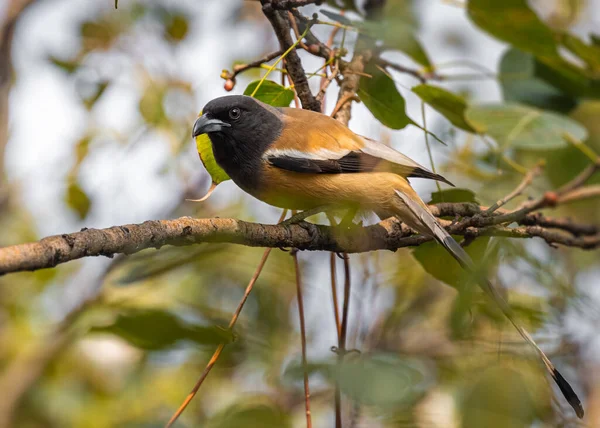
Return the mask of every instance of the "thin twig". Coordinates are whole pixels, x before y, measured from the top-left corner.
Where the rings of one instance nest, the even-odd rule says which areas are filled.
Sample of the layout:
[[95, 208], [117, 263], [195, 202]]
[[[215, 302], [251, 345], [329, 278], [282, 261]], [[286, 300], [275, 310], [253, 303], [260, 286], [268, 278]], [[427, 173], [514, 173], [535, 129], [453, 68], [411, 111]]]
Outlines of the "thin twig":
[[336, 79], [339, 73], [339, 66], [336, 64], [333, 69], [333, 70], [327, 78], [323, 78], [321, 84], [320, 89], [316, 96], [317, 100], [322, 103], [324, 109], [324, 105], [325, 95], [327, 90], [332, 81]]
[[[427, 129], [426, 113], [424, 101], [421, 101], [421, 112], [423, 125], [423, 129], [426, 147], [429, 159], [431, 166], [433, 172], [436, 173], [436, 169], [430, 144], [429, 139], [429, 133]], [[435, 182], [438, 192], [442, 191], [439, 181]]]
[[569, 182], [567, 183], [555, 192], [559, 195], [563, 195], [571, 191], [584, 185], [587, 180], [593, 176], [596, 172], [600, 171], [600, 156], [596, 161], [584, 169], [582, 172]]
[[341, 335], [341, 324], [340, 320], [338, 300], [337, 293], [337, 285], [336, 264], [336, 260], [337, 256], [334, 252], [330, 252], [330, 271], [331, 285], [333, 308], [334, 314], [334, 318], [338, 340]]
[[297, 250], [295, 248], [291, 253], [294, 262], [296, 285], [297, 296], [300, 327], [301, 337], [302, 359], [303, 372], [304, 382], [305, 402], [306, 424], [308, 428], [312, 427], [310, 404], [310, 394], [309, 381], [308, 366], [306, 352], [306, 338], [305, 323], [301, 277], [297, 254]]
[[341, 110], [347, 102], [351, 100], [359, 102], [360, 101], [359, 97], [355, 94], [354, 93], [350, 93], [345, 95], [340, 99], [338, 101], [331, 114], [332, 117], [336, 116]]
[[574, 201], [578, 201], [591, 198], [600, 196], [600, 185], [592, 185], [572, 190], [559, 196], [556, 203], [561, 204], [568, 203]]
[[226, 80], [231, 80], [235, 83], [236, 78], [239, 74], [244, 72], [250, 69], [256, 68], [260, 68], [266, 63], [282, 55], [284, 50], [279, 50], [265, 55], [261, 58], [246, 64], [239, 64], [234, 66], [232, 72], [224, 70], [220, 77]]
[[530, 185], [535, 178], [541, 174], [543, 168], [543, 164], [537, 164], [533, 169], [529, 171], [517, 187], [509, 194], [503, 198], [499, 200], [487, 209], [484, 213], [484, 215], [488, 215], [494, 212], [501, 207], [515, 198], [521, 195], [526, 188]]
[[422, 83], [424, 83], [428, 80], [441, 80], [438, 75], [433, 72], [429, 73], [423, 73], [418, 70], [409, 68], [386, 60], [382, 58], [378, 58], [377, 60], [379, 64], [383, 67], [387, 67], [402, 73], [410, 75], [417, 79]]
[[[338, 366], [338, 376], [339, 376], [346, 352], [346, 340], [348, 325], [348, 318], [351, 292], [351, 276], [349, 258], [348, 254], [344, 253], [343, 255], [344, 265], [344, 273], [345, 277], [344, 284], [344, 296], [340, 334], [338, 340], [338, 358], [337, 362]], [[342, 428], [341, 396], [341, 391], [338, 383], [335, 391], [336, 413], [336, 428]]]
[[[173, 415], [166, 425], [166, 428], [171, 428], [197, 393], [202, 384], [219, 358], [225, 346], [225, 343], [221, 343], [216, 349], [200, 377], [184, 401]], [[245, 292], [236, 309], [228, 325], [229, 330], [233, 329], [244, 306], [252, 290], [264, 267], [272, 249], [268, 247], [264, 252], [262, 257], [256, 269], [245, 290]], [[278, 222], [282, 222], [287, 214], [287, 210], [284, 210]]]
[[[302, 35], [299, 31], [298, 26], [295, 18], [293, 14], [289, 11], [288, 10], [288, 15], [291, 26], [298, 41], [298, 46], [307, 51], [310, 52], [310, 51], [309, 47], [301, 40], [305, 37], [306, 34]], [[306, 28], [305, 33], [309, 32]]]

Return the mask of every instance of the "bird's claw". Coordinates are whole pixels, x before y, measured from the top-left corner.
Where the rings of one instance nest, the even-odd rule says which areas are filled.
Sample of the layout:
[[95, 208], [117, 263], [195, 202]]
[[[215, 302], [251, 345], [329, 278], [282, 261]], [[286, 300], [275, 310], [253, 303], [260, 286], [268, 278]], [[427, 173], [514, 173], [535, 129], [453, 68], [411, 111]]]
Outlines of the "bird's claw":
[[318, 235], [318, 229], [316, 225], [305, 221], [300, 222], [296, 224], [301, 227], [303, 229], [308, 232], [311, 241], [313, 241]]

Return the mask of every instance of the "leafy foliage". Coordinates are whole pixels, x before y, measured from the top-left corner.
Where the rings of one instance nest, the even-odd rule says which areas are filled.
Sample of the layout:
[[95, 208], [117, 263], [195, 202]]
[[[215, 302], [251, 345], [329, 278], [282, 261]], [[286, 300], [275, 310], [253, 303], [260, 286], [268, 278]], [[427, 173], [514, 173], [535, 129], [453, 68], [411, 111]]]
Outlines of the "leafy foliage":
[[119, 313], [114, 323], [106, 326], [92, 328], [92, 332], [101, 333], [111, 333], [119, 336], [135, 346], [147, 350], [156, 350], [170, 348], [180, 341], [186, 340], [201, 344], [217, 344], [221, 342], [229, 342], [233, 340], [232, 335], [224, 329], [190, 324], [179, 319], [168, 311], [144, 309], [145, 310], [130, 310]]
[[443, 115], [455, 126], [461, 129], [471, 132], [475, 131], [471, 125], [465, 119], [464, 114], [468, 106], [465, 100], [461, 97], [453, 93], [442, 88], [431, 85], [423, 84], [412, 88], [412, 91], [418, 95], [421, 99]]
[[466, 112], [466, 119], [477, 132], [487, 134], [494, 138], [502, 148], [512, 147], [543, 150], [553, 149], [565, 147], [568, 143], [568, 135], [582, 141], [586, 139], [588, 135], [586, 129], [575, 121], [551, 112], [545, 112], [529, 107], [513, 104], [505, 104], [501, 105], [485, 105], [470, 107]]
[[384, 125], [392, 129], [402, 129], [413, 122], [405, 113], [405, 100], [397, 89], [394, 82], [388, 73], [383, 70], [376, 65], [372, 63], [365, 68], [365, 73], [371, 77], [361, 76], [358, 94], [361, 100], [374, 116], [378, 120]]
[[245, 90], [243, 94], [249, 96], [253, 94], [255, 98], [270, 105], [277, 107], [288, 107], [294, 98], [294, 92], [292, 89], [284, 87], [270, 80], [265, 80], [260, 86], [256, 93], [254, 92], [261, 81], [255, 81], [250, 83]]

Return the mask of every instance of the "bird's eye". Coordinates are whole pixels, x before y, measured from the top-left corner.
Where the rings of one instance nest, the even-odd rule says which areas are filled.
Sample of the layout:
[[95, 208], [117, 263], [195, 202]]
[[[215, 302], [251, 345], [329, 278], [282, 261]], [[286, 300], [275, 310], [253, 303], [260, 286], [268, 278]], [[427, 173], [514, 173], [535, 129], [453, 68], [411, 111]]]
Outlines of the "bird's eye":
[[241, 112], [239, 108], [231, 108], [233, 109], [229, 110], [229, 116], [232, 120], [236, 120], [240, 118], [241, 114]]

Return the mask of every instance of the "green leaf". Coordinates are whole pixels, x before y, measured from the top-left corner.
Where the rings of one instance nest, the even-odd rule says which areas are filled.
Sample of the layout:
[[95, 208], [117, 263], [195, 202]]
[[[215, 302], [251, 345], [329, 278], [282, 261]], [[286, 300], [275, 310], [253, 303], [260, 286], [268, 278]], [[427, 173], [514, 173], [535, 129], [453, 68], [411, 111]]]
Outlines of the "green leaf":
[[544, 109], [565, 113], [573, 109], [578, 103], [577, 99], [570, 94], [562, 92], [541, 78], [536, 74], [537, 62], [533, 55], [516, 49], [510, 49], [503, 56], [499, 68], [499, 78], [505, 101], [521, 103]]
[[505, 149], [511, 147], [533, 150], [546, 150], [564, 147], [568, 144], [564, 134], [568, 134], [582, 141], [586, 140], [588, 133], [582, 125], [568, 117], [517, 104], [496, 104], [494, 105], [483, 105], [470, 107], [466, 111], [466, 119], [469, 124], [480, 133], [488, 134], [496, 140], [501, 147]]
[[65, 201], [69, 208], [73, 210], [78, 216], [81, 221], [86, 218], [88, 214], [91, 207], [91, 201], [90, 199], [78, 183], [73, 180], [72, 179], [68, 186], [67, 191], [65, 198]]
[[420, 97], [425, 102], [441, 114], [454, 125], [459, 128], [474, 133], [474, 129], [465, 121], [464, 112], [468, 106], [466, 101], [461, 97], [451, 92], [439, 87], [425, 84], [422, 84], [412, 88], [412, 91]]
[[[255, 98], [265, 103], [275, 107], [288, 107], [294, 98], [294, 91], [281, 85], [269, 80], [265, 80], [260, 86], [258, 90], [254, 95]], [[244, 91], [244, 95], [251, 96], [257, 86], [261, 82], [258, 80], [250, 83]]]
[[479, 203], [474, 192], [470, 190], [466, 189], [456, 188], [453, 188], [431, 193], [431, 199], [430, 204], [433, 204], [445, 202], [464, 202]]
[[573, 146], [570, 146], [547, 153], [546, 160], [545, 174], [548, 178], [553, 188], [557, 188], [565, 184], [573, 179], [585, 168], [589, 165], [590, 161], [579, 149]]
[[184, 14], [178, 13], [174, 13], [172, 14], [167, 14], [166, 18], [165, 27], [165, 35], [167, 39], [175, 43], [181, 42], [185, 39], [188, 34], [189, 30], [189, 26], [188, 19]]
[[198, 154], [205, 168], [211, 177], [214, 184], [217, 185], [224, 181], [231, 179], [228, 175], [217, 163], [215, 159], [210, 138], [205, 133], [195, 138]]
[[548, 58], [538, 59], [536, 63], [536, 75], [560, 90], [574, 96], [589, 98], [600, 98], [600, 78], [592, 72], [576, 66], [560, 57]]
[[360, 79], [358, 94], [360, 99], [374, 116], [384, 125], [392, 129], [401, 129], [414, 122], [407, 115], [405, 111], [405, 100], [397, 89], [394, 82], [388, 74], [380, 69], [375, 64], [371, 63], [366, 66], [364, 72], [372, 77], [362, 76]]
[[493, 36], [510, 44], [522, 50], [533, 53], [537, 56], [556, 57], [558, 54], [554, 35], [551, 29], [541, 21], [534, 11], [528, 7], [527, 0], [468, 0], [467, 11], [470, 18], [476, 25]]
[[374, 405], [392, 408], [412, 403], [426, 390], [430, 380], [426, 373], [426, 368], [417, 360], [412, 360], [391, 354], [378, 353], [357, 360], [344, 362], [336, 375], [342, 392], [353, 399], [366, 405]]
[[170, 348], [180, 341], [186, 340], [201, 344], [217, 344], [223, 342], [230, 342], [234, 339], [230, 331], [213, 326], [209, 327], [190, 324], [180, 319], [172, 313], [157, 309], [130, 309], [119, 314], [114, 323], [108, 326], [93, 327], [90, 331], [98, 333], [108, 333], [117, 335], [136, 347], [147, 350], [157, 350]]
[[[338, 382], [343, 393], [355, 400], [366, 405], [374, 405], [392, 408], [412, 403], [425, 391], [430, 384], [431, 380], [426, 366], [416, 359], [404, 358], [390, 353], [374, 352], [356, 359], [348, 358], [339, 366], [336, 361], [312, 362], [307, 367], [309, 375], [320, 374], [329, 380]], [[304, 368], [299, 361], [286, 366], [285, 377], [297, 382], [303, 379]]]
[[382, 50], [396, 50], [402, 52], [419, 64], [429, 69], [433, 68], [431, 62], [425, 50], [416, 35], [417, 30], [415, 26], [401, 21], [384, 20], [375, 22], [368, 21], [348, 24], [359, 28], [363, 33], [382, 42]]

